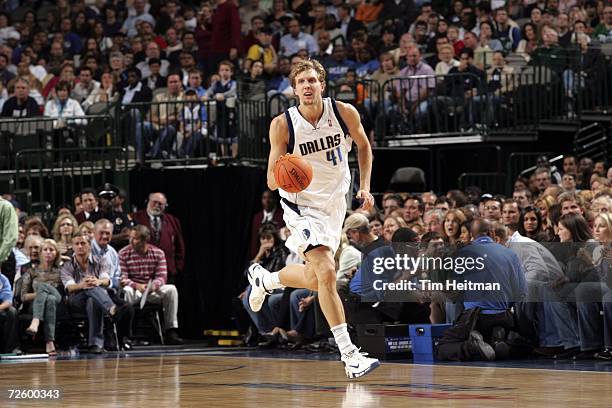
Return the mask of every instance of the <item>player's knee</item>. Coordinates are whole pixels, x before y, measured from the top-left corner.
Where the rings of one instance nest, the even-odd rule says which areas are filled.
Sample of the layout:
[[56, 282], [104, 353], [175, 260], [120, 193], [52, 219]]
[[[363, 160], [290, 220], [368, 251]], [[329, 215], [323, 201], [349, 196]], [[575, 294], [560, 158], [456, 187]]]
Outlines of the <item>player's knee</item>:
[[321, 262], [317, 268], [316, 273], [317, 278], [319, 286], [326, 286], [335, 289], [336, 279], [336, 274], [334, 264], [330, 262]]

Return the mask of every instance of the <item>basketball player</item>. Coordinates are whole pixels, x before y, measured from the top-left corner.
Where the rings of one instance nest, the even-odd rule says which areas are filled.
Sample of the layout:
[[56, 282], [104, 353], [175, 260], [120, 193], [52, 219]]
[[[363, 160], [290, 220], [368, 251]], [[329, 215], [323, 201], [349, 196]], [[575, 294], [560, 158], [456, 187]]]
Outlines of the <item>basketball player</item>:
[[365, 357], [351, 341], [347, 328], [343, 306], [336, 289], [336, 276], [334, 254], [339, 245], [346, 208], [345, 196], [349, 189], [351, 180], [347, 160], [353, 139], [357, 145], [360, 174], [360, 189], [356, 196], [363, 202], [362, 207], [369, 210], [375, 202], [369, 191], [372, 160], [371, 148], [357, 111], [353, 106], [322, 97], [325, 86], [325, 70], [318, 61], [306, 60], [294, 65], [289, 78], [300, 104], [273, 119], [270, 129], [270, 151], [267, 176], [267, 184], [272, 191], [278, 188], [273, 172], [276, 161], [285, 153], [292, 153], [303, 158], [313, 166], [313, 176], [310, 185], [300, 193], [280, 192], [285, 221], [292, 234], [285, 243], [287, 247], [305, 259], [306, 265], [290, 265], [272, 274], [256, 263], [250, 266], [248, 276], [252, 289], [249, 298], [249, 304], [253, 311], [259, 311], [266, 295], [275, 289], [284, 287], [305, 288], [318, 291], [319, 302], [339, 348], [347, 376], [353, 378], [363, 376], [380, 365], [378, 360]]

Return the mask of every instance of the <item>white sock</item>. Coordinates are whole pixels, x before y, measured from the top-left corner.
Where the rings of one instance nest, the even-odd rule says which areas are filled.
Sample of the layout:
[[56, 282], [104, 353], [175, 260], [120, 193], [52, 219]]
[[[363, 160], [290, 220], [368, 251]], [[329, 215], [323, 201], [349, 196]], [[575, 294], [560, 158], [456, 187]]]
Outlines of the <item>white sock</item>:
[[339, 349], [341, 354], [349, 351], [355, 347], [351, 341], [350, 336], [347, 329], [347, 325], [348, 324], [345, 323], [335, 326], [330, 329], [334, 337]]
[[280, 282], [279, 272], [272, 272], [268, 274], [266, 274], [263, 278], [263, 285], [266, 290], [272, 290], [281, 288], [285, 288], [284, 287]]

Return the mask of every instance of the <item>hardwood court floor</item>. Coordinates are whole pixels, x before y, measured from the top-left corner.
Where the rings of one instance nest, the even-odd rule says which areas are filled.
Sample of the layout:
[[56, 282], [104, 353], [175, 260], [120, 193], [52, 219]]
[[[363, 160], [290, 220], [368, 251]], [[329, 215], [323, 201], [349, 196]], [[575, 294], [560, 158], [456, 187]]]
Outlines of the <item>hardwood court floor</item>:
[[[188, 355], [167, 354], [149, 357], [117, 357], [0, 364], [0, 407], [24, 406], [31, 407], [65, 406], [94, 407], [240, 407], [369, 407], [535, 407], [610, 407], [612, 403], [612, 373], [537, 369], [443, 365], [385, 364], [362, 380], [347, 382], [340, 362], [268, 358], [242, 357], [204, 354]], [[8, 399], [7, 391], [11, 388], [46, 389], [59, 388], [62, 392], [60, 401], [40, 400], [17, 401]]]

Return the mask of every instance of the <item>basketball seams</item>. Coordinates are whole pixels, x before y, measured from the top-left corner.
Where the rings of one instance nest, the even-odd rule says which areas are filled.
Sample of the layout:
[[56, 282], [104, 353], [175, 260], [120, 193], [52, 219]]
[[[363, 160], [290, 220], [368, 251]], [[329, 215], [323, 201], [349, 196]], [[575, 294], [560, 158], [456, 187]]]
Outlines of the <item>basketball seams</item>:
[[285, 164], [281, 163], [282, 167], [283, 168], [285, 172], [287, 177], [294, 189], [299, 191], [301, 190], [301, 186], [297, 185], [293, 177], [289, 174], [289, 170], [286, 168]]
[[304, 171], [301, 166], [302, 163], [306, 163], [308, 167], [310, 170], [311, 176], [312, 174], [312, 167], [308, 161], [299, 157], [293, 156], [289, 156], [286, 160], [290, 162], [296, 169], [300, 171], [301, 175], [305, 181], [307, 186], [308, 185], [309, 185], [311, 181], [311, 177], [308, 177], [307, 172]]

